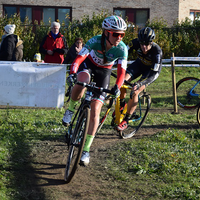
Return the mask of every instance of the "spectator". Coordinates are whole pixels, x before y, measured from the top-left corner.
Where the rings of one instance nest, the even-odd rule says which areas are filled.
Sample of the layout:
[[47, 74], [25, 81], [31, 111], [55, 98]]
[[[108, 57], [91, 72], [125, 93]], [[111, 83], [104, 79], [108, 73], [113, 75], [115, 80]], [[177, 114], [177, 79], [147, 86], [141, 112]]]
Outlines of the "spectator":
[[82, 48], [83, 46], [83, 39], [79, 37], [78, 36], [75, 40], [74, 44], [70, 47], [69, 51], [68, 51], [63, 63], [64, 64], [71, 64], [74, 60]]
[[14, 34], [15, 28], [16, 27], [15, 24], [9, 24], [4, 27], [4, 35], [2, 36], [2, 40], [0, 46], [0, 60], [7, 61], [16, 61], [15, 52], [16, 45], [18, 41], [18, 36]]
[[64, 60], [64, 55], [67, 54], [68, 49], [66, 40], [64, 36], [59, 32], [60, 27], [60, 23], [58, 22], [52, 22], [51, 26], [51, 30], [48, 35], [45, 36], [41, 44], [39, 49], [40, 53], [45, 54], [44, 62], [47, 63], [57, 63], [62, 64]]
[[23, 57], [23, 42], [18, 36], [18, 41], [16, 45], [15, 54], [16, 60], [18, 61], [22, 61]]

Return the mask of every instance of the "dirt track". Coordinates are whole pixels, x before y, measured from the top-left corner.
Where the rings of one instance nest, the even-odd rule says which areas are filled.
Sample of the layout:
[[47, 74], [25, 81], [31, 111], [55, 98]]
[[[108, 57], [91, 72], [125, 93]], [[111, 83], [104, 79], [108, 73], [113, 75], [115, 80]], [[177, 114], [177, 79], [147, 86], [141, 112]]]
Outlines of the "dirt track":
[[[42, 141], [38, 146], [38, 150], [37, 155], [34, 159], [35, 161], [31, 164], [34, 169], [34, 173], [27, 175], [35, 180], [33, 182], [34, 190], [38, 195], [38, 199], [47, 199], [60, 200], [89, 199], [93, 200], [108, 199], [126, 199], [126, 193], [122, 190], [120, 190], [118, 185], [116, 185], [120, 183], [113, 184], [114, 180], [110, 180], [110, 178], [106, 176], [106, 170], [104, 163], [105, 158], [106, 160], [106, 150], [109, 146], [114, 144], [118, 142], [125, 142], [127, 141], [119, 138], [115, 131], [111, 130], [110, 133], [102, 134], [98, 134], [95, 139], [91, 148], [91, 161], [88, 167], [79, 167], [74, 177], [70, 183], [66, 184], [63, 179], [64, 175], [64, 170], [66, 161], [67, 149], [66, 145], [62, 137], [59, 141]], [[165, 126], [155, 127], [148, 127], [144, 126], [132, 139], [138, 139], [142, 137], [147, 137], [157, 133], [170, 127]], [[192, 127], [184, 126], [180, 126], [176, 128], [184, 129], [193, 128], [199, 128], [195, 125]]]

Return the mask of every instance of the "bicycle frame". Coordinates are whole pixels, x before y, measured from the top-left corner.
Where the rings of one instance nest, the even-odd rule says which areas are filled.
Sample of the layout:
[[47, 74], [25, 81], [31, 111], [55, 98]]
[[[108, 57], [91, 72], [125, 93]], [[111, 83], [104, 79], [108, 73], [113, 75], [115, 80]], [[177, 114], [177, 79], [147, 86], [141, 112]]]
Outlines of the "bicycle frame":
[[[131, 116], [131, 120], [130, 118], [129, 122], [134, 122], [136, 123], [131, 123], [127, 128], [122, 131], [117, 130], [121, 138], [126, 139], [131, 138], [140, 128], [144, 122], [146, 118], [150, 108], [151, 104], [151, 99], [150, 95], [145, 92], [145, 90], [143, 90], [143, 93], [138, 95], [138, 103], [139, 105], [137, 110], [137, 107], [134, 113]], [[122, 112], [121, 110], [120, 101], [120, 97], [119, 97], [116, 99], [115, 110], [112, 115], [112, 118], [111, 125], [114, 129], [118, 129], [116, 127], [121, 123], [125, 116], [127, 111], [127, 104], [123, 110]], [[109, 112], [112, 105], [111, 101], [110, 103], [107, 107], [106, 112], [100, 119], [100, 122], [98, 127], [97, 132], [99, 132], [104, 123], [106, 118], [107, 118]], [[128, 90], [131, 90], [133, 86], [132, 84], [126, 81], [125, 80], [125, 84], [120, 87]], [[108, 95], [107, 100], [113, 101], [114, 99], [109, 96]], [[112, 73], [111, 74], [112, 76], [116, 78], [117, 78], [116, 74]], [[144, 105], [142, 105], [141, 98], [145, 99], [144, 100]], [[137, 114], [137, 111], [139, 115], [135, 114], [136, 111]]]
[[[120, 124], [121, 123], [123, 119], [125, 114], [126, 114], [127, 110], [127, 104], [125, 107], [122, 114], [120, 111], [120, 98], [119, 96], [116, 100], [115, 111], [115, 122], [116, 124]], [[122, 85], [121, 89], [122, 88], [131, 90], [131, 86], [126, 85]]]
[[[120, 124], [122, 122], [127, 111], [127, 104], [124, 108], [122, 114], [120, 111], [120, 98], [119, 96], [116, 100], [115, 111], [115, 122], [116, 124]], [[139, 117], [140, 115], [140, 117], [136, 119], [133, 119], [129, 120], [129, 124], [131, 122], [137, 121], [141, 119], [141, 102], [140, 95], [138, 95], [138, 101], [140, 113]], [[132, 87], [130, 86], [124, 85], [120, 88], [123, 88], [131, 90]]]
[[194, 96], [199, 97], [200, 94], [193, 93], [194, 90], [197, 85], [200, 84], [200, 81], [198, 81], [192, 88], [189, 92], [190, 97], [191, 96]]
[[200, 91], [200, 79], [193, 77], [185, 77], [181, 79], [176, 83], [176, 84], [177, 104], [182, 108], [187, 109], [191, 109], [195, 108], [199, 105]]

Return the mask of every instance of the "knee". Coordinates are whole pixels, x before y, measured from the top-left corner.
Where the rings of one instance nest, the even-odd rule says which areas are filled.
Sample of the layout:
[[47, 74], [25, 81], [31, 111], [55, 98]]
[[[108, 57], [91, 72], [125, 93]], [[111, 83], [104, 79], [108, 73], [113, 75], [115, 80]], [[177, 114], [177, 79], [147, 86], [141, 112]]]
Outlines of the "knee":
[[88, 72], [84, 71], [80, 72], [77, 76], [77, 80], [81, 82], [89, 83], [90, 81], [90, 74]]

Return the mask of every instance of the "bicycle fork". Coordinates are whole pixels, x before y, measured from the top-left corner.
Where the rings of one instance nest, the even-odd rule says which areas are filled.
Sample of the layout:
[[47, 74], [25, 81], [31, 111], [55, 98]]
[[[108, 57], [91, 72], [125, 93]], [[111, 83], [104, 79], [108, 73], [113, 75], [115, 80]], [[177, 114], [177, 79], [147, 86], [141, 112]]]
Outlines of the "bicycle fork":
[[125, 106], [122, 113], [120, 111], [120, 99], [119, 96], [116, 100], [115, 113], [115, 122], [116, 124], [120, 124], [122, 122], [127, 111], [127, 105]]

